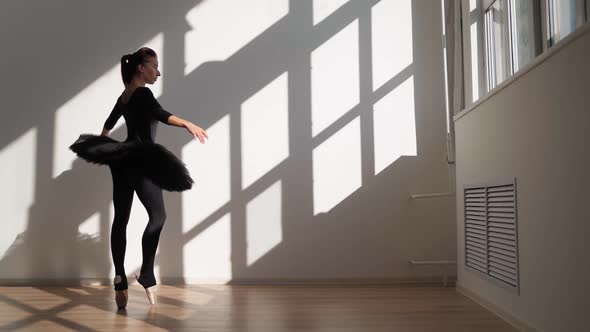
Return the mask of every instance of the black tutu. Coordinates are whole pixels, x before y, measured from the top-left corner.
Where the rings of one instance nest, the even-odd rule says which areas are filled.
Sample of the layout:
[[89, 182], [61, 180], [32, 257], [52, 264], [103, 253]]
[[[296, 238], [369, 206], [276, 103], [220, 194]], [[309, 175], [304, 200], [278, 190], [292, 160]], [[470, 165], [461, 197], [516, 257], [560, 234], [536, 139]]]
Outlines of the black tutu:
[[88, 134], [82, 134], [69, 148], [79, 156], [79, 157], [91, 163], [133, 168], [147, 177], [155, 184], [165, 190], [170, 191], [182, 191], [190, 189], [194, 182], [189, 173], [184, 163], [162, 145], [150, 142], [132, 141], [119, 142], [107, 136], [100, 136]]

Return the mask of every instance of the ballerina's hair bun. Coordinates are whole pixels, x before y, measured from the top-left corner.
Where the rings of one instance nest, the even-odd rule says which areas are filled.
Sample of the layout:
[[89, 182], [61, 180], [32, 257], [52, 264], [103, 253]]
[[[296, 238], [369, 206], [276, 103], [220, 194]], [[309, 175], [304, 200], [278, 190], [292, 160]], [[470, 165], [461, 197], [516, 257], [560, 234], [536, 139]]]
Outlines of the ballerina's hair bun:
[[128, 84], [132, 81], [133, 77], [137, 71], [137, 66], [145, 62], [149, 57], [153, 57], [157, 56], [155, 52], [151, 49], [147, 47], [143, 47], [131, 54], [127, 54], [122, 56], [120, 61], [121, 65], [121, 73], [124, 84]]

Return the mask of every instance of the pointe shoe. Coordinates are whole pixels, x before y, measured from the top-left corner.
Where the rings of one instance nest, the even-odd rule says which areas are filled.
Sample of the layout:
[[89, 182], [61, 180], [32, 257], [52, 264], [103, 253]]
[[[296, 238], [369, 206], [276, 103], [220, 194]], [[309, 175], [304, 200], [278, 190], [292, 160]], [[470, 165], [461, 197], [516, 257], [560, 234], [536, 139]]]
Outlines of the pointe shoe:
[[[156, 302], [156, 298], [154, 290], [154, 286], [153, 286], [146, 288], [144, 287], [146, 294], [147, 298], [151, 305], [154, 305]], [[141, 284], [141, 283], [139, 280], [139, 273], [135, 273], [135, 277], [137, 281]]]
[[[123, 309], [126, 307], [128, 300], [128, 292], [125, 288], [125, 290], [115, 290], [115, 301], [118, 308], [119, 309]], [[114, 284], [117, 284], [122, 282], [123, 280], [121, 276], [117, 275], [114, 280]]]
[[128, 301], [128, 291], [126, 290], [123, 290], [119, 291], [115, 291], [115, 301], [118, 308], [119, 309], [125, 309], [126, 306]]

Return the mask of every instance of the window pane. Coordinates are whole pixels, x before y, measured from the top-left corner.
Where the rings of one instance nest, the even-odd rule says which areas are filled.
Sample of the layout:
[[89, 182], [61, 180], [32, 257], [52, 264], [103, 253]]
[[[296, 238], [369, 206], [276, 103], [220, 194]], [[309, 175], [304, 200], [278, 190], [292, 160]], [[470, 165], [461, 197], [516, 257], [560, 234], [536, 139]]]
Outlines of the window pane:
[[510, 64], [510, 49], [508, 0], [496, 0], [489, 8], [486, 12], [485, 22], [486, 24], [487, 62], [488, 82], [488, 89], [491, 89], [499, 84], [509, 76], [511, 71]]
[[574, 0], [548, 0], [548, 40], [550, 47], [572, 32], [578, 27], [583, 24], [585, 15], [584, 10], [584, 4], [582, 1]]
[[510, 2], [511, 6], [512, 22], [513, 62], [513, 72], [517, 71], [535, 58], [535, 41], [534, 16], [535, 14], [533, 0], [514, 0]]

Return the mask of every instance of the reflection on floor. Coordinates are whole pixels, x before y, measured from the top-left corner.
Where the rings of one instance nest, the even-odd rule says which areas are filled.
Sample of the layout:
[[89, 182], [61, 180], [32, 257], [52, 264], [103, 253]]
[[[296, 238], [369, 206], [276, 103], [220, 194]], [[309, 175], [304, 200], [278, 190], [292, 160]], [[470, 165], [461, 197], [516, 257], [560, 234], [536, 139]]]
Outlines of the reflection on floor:
[[51, 287], [0, 287], [0, 331], [203, 331], [443, 331], [517, 331], [508, 324], [459, 293], [453, 287], [381, 285], [159, 285], [157, 305], [149, 306], [142, 287], [133, 284], [129, 290], [129, 303], [126, 310], [116, 310], [112, 288], [103, 286]]

